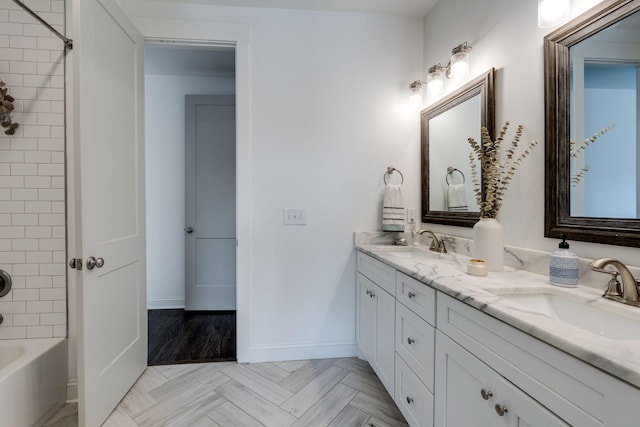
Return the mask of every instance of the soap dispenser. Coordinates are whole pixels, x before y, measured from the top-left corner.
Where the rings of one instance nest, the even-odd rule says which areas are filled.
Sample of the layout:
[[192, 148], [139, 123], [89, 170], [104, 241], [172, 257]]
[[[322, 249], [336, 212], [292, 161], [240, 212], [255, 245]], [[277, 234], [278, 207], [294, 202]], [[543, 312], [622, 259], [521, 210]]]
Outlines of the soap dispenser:
[[578, 265], [579, 259], [577, 255], [569, 249], [569, 245], [566, 241], [567, 234], [563, 233], [562, 236], [562, 241], [559, 245], [559, 249], [553, 252], [550, 257], [549, 280], [551, 284], [566, 287], [575, 287], [578, 283], [578, 276], [579, 272]]

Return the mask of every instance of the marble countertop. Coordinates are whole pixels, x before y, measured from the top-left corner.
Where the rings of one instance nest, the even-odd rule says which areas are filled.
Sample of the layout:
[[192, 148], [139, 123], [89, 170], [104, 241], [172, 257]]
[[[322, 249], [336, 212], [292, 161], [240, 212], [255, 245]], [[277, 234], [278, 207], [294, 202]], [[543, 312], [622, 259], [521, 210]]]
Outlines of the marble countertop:
[[583, 286], [575, 288], [563, 288], [549, 284], [546, 276], [506, 266], [503, 272], [490, 272], [484, 277], [472, 276], [465, 272], [470, 257], [456, 253], [444, 254], [428, 251], [427, 247], [422, 245], [400, 247], [382, 243], [364, 243], [356, 241], [356, 249], [388, 264], [400, 271], [424, 283], [488, 314], [581, 360], [629, 383], [640, 388], [640, 329], [635, 339], [625, 340], [609, 338], [562, 321], [542, 312], [528, 309], [522, 305], [505, 299], [499, 294], [541, 292], [567, 296], [584, 304], [593, 305], [612, 312], [612, 316], [624, 316], [630, 318], [630, 325], [634, 320], [640, 322], [640, 309], [603, 299], [601, 290]]

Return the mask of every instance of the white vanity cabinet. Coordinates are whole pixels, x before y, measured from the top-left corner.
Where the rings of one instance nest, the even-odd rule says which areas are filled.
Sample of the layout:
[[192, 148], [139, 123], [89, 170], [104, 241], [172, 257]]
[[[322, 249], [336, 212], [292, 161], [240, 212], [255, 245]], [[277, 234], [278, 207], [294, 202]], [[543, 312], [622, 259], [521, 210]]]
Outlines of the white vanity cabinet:
[[[395, 269], [366, 255], [358, 253], [357, 296], [357, 328], [356, 339], [360, 353], [370, 364], [389, 393], [393, 398], [395, 386], [395, 357], [394, 350], [395, 328], [395, 279]], [[376, 279], [375, 283], [371, 278]]]
[[526, 394], [439, 331], [436, 334], [436, 345], [438, 349], [436, 359], [436, 388], [437, 402], [434, 425], [445, 427], [467, 426], [484, 427], [502, 426], [557, 427], [564, 427], [568, 425]]

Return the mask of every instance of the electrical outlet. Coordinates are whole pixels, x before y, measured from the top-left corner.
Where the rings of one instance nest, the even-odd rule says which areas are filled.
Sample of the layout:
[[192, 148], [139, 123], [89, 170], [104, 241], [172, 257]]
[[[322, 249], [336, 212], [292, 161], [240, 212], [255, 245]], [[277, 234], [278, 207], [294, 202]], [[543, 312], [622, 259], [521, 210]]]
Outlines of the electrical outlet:
[[306, 225], [307, 214], [305, 209], [294, 209], [286, 208], [283, 210], [284, 220], [284, 225]]
[[409, 224], [415, 224], [416, 222], [417, 211], [416, 208], [408, 208], [407, 211], [407, 218], [406, 223]]

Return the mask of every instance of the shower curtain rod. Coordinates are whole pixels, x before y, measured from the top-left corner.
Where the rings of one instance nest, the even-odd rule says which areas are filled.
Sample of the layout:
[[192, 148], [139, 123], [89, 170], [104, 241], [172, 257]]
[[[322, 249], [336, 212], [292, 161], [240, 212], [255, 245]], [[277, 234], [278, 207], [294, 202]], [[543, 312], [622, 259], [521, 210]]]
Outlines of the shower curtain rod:
[[19, 0], [13, 0], [14, 4], [15, 3], [23, 9], [29, 14], [52, 32], [65, 43], [66, 48], [71, 49], [73, 48], [73, 41], [65, 36], [59, 32], [48, 23], [23, 3]]

